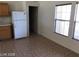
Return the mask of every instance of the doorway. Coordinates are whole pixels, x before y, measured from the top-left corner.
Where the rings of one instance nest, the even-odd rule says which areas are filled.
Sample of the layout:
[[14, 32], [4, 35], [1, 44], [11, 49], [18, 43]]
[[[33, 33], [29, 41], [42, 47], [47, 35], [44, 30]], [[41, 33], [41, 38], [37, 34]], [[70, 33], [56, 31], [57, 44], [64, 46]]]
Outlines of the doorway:
[[37, 34], [37, 26], [38, 14], [38, 7], [34, 6], [29, 6], [29, 34]]

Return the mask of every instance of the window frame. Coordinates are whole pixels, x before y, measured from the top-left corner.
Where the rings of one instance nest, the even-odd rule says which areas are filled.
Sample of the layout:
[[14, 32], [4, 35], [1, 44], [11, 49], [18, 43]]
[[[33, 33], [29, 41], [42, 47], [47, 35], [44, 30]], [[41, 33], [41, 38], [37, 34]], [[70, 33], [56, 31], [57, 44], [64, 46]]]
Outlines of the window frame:
[[75, 11], [74, 18], [75, 16], [74, 20], [74, 24], [73, 31], [73, 35], [72, 39], [79, 41], [79, 39], [78, 39], [74, 37], [75, 33], [76, 23], [78, 21], [76, 21], [77, 9], [78, 8], [77, 4], [79, 4], [79, 2], [76, 2], [75, 7]]
[[[76, 2], [71, 2], [71, 3], [58, 4], [58, 5], [55, 5], [55, 8], [56, 6], [70, 5], [71, 4], [72, 6], [71, 5], [70, 24], [69, 24], [69, 33], [68, 33], [68, 36], [65, 36], [65, 35], [56, 32], [56, 19], [54, 18], [54, 33], [58, 34], [59, 35], [63, 36], [63, 37], [67, 37], [79, 41], [79, 39], [77, 39], [74, 36], [75, 35], [75, 27], [76, 27], [76, 15], [77, 15], [77, 9], [78, 7], [76, 6], [76, 4], [79, 4], [79, 2], [77, 1]], [[54, 14], [56, 14], [55, 12]], [[73, 10], [73, 9], [75, 9]], [[56, 10], [56, 9], [55, 9]], [[55, 17], [55, 16], [54, 16]], [[62, 20], [62, 19], [61, 19]], [[64, 20], [63, 21], [64, 21]]]
[[[64, 34], [58, 33], [56, 32], [56, 22], [58, 20], [58, 21], [69, 21], [69, 28], [70, 28], [71, 12], [70, 12], [70, 19], [69, 20], [65, 20], [65, 19], [57, 19], [55, 18], [55, 22], [54, 25], [55, 25], [55, 27], [54, 27], [54, 33], [64, 36], [64, 37], [69, 37], [69, 29], [68, 29], [68, 36], [65, 35]], [[72, 3], [58, 4], [58, 5], [55, 5], [55, 11], [57, 6], [71, 5], [71, 11], [72, 11]], [[56, 12], [55, 12], [55, 15], [56, 15]], [[55, 17], [56, 17], [56, 16]]]

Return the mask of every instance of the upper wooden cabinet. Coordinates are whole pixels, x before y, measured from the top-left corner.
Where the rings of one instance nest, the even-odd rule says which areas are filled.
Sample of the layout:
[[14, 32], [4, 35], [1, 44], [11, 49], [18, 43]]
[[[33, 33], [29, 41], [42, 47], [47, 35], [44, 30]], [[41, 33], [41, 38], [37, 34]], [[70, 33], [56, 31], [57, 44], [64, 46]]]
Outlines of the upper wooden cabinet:
[[10, 12], [9, 5], [6, 3], [0, 3], [0, 16], [10, 16]]

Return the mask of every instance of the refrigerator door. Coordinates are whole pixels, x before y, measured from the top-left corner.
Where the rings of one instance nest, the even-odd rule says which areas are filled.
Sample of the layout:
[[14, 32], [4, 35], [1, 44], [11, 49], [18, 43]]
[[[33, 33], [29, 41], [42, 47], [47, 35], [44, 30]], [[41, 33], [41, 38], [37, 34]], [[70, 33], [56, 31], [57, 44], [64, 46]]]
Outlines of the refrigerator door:
[[14, 38], [17, 39], [22, 38], [27, 36], [27, 30], [26, 25], [26, 21], [17, 21], [15, 22], [14, 23]]
[[25, 13], [22, 11], [13, 11], [12, 13], [12, 17], [13, 21], [22, 21], [23, 19], [23, 22], [26, 18]]

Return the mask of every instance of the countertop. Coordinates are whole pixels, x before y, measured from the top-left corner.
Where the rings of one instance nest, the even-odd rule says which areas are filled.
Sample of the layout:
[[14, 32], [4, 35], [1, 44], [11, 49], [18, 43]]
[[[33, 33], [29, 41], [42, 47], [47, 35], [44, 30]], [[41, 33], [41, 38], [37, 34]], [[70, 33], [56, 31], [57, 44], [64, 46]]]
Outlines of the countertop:
[[12, 24], [0, 24], [0, 26], [10, 26]]

